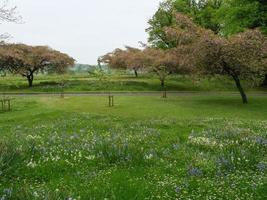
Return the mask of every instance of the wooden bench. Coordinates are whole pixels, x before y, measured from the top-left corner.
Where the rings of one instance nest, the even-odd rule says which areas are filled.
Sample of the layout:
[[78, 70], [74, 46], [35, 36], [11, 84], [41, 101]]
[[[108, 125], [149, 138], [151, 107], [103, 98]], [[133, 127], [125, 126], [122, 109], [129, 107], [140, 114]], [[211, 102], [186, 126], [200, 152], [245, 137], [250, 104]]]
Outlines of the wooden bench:
[[0, 99], [1, 109], [2, 112], [11, 111], [11, 100], [13, 99], [6, 97], [2, 97], [4, 98]]

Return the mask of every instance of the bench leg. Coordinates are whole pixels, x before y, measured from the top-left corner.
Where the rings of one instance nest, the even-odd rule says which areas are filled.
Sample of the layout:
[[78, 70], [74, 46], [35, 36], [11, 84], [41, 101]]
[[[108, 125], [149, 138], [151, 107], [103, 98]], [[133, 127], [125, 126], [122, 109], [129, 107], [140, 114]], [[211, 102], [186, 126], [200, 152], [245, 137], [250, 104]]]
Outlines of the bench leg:
[[114, 105], [114, 97], [113, 96], [109, 96], [109, 107], [113, 107]]
[[11, 111], [11, 103], [9, 99], [8, 102], [8, 111]]

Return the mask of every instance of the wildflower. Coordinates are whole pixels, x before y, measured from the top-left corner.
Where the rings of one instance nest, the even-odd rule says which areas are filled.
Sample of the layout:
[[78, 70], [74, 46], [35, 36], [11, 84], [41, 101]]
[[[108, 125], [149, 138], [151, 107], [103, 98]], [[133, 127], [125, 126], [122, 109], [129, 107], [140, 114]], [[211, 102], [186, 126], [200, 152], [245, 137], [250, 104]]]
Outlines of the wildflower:
[[217, 160], [217, 164], [220, 168], [229, 169], [233, 168], [232, 164], [229, 160], [222, 156], [218, 158], [220, 159]]
[[35, 191], [33, 194], [34, 197], [39, 197], [39, 194]]
[[178, 185], [175, 189], [175, 192], [178, 193], [182, 190], [181, 189]]
[[31, 160], [27, 165], [27, 167], [34, 168], [38, 165], [37, 164]]
[[260, 144], [261, 145], [267, 145], [267, 139], [266, 139], [262, 137], [259, 136], [255, 138], [256, 143]]
[[91, 155], [84, 157], [88, 160], [94, 160], [95, 159], [95, 155]]
[[4, 196], [3, 194], [0, 198], [0, 200], [3, 200], [10, 199], [12, 195], [12, 189], [11, 188], [7, 188], [3, 190]]
[[153, 158], [153, 154], [149, 153], [151, 154], [145, 155], [145, 159], [150, 160]]
[[179, 148], [179, 144], [173, 144], [173, 148], [176, 150], [180, 149]]
[[189, 175], [192, 176], [201, 176], [203, 174], [201, 170], [197, 168], [191, 167], [190, 168], [188, 172]]
[[267, 167], [265, 163], [261, 162], [262, 163], [257, 164], [257, 166], [256, 166], [259, 171], [265, 171]]

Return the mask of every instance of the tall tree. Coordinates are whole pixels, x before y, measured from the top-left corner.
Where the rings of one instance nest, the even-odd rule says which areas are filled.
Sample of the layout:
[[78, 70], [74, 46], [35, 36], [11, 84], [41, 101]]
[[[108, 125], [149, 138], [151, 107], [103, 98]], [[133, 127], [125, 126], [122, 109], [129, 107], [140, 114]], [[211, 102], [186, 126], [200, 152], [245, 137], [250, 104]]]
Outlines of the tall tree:
[[45, 46], [30, 46], [23, 44], [4, 44], [0, 46], [0, 66], [3, 66], [5, 70], [15, 74], [19, 74], [28, 79], [29, 88], [33, 86], [34, 75], [40, 72], [51, 71], [59, 72], [63, 72], [67, 67], [74, 65], [74, 59], [65, 54]]
[[200, 72], [204, 74], [217, 74], [230, 76], [234, 81], [242, 97], [243, 103], [248, 103], [247, 97], [241, 83], [241, 79], [254, 79], [260, 77], [267, 72], [267, 38], [258, 30], [250, 30], [227, 38], [217, 35], [213, 32], [194, 24], [193, 20], [183, 14], [177, 13], [175, 24], [165, 30], [167, 34], [176, 42], [178, 49], [183, 48], [188, 48], [189, 49], [188, 53], [192, 59], [188, 59], [189, 63], [193, 67], [195, 72]]
[[238, 90], [240, 93], [244, 104], [248, 103], [248, 99], [243, 87], [242, 88], [241, 80], [254, 80], [260, 78], [262, 78], [267, 71], [267, 38], [258, 30], [249, 30], [232, 36], [228, 38], [225, 38], [213, 35], [205, 35], [197, 44], [194, 48], [194, 54], [193, 59], [197, 60], [196, 65], [201, 67], [199, 70], [205, 74], [209, 74], [214, 75], [214, 74], [225, 75], [231, 77], [234, 81]]

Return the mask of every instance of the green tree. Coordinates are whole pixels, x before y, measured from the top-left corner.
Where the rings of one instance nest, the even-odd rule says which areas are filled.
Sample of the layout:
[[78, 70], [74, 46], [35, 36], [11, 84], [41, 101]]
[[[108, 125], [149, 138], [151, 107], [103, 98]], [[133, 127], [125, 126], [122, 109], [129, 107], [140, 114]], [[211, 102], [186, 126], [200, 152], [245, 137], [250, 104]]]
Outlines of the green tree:
[[163, 28], [173, 25], [175, 20], [173, 17], [173, 13], [179, 12], [187, 15], [191, 17], [194, 21], [196, 23], [200, 25], [205, 28], [209, 29], [215, 32], [215, 33], [219, 33], [220, 29], [220, 25], [217, 19], [217, 12], [220, 7], [222, 3], [222, 0], [166, 0], [160, 4], [159, 8], [153, 17], [149, 21], [149, 27], [146, 31], [148, 32], [149, 36], [148, 42], [154, 47], [165, 49], [171, 48], [175, 47], [176, 44], [169, 40]]
[[260, 27], [263, 31], [267, 33], [267, 0], [224, 0], [217, 14], [217, 18], [221, 25], [221, 34], [227, 36], [235, 34], [241, 32], [245, 31], [247, 29], [252, 29]]
[[160, 3], [159, 9], [158, 9], [154, 15], [149, 21], [149, 28], [145, 31], [147, 31], [149, 35], [148, 42], [154, 47], [164, 49], [172, 48], [176, 45], [169, 41], [164, 30], [164, 27], [167, 27], [172, 25], [173, 21], [173, 13], [174, 9], [172, 0], [167, 0], [167, 1]]
[[[222, 5], [220, 9], [217, 14], [218, 21], [222, 24], [221, 30], [221, 34], [228, 36], [245, 31], [248, 27], [249, 29], [260, 28], [263, 32], [263, 33], [267, 34], [267, 0], [224, 0]], [[262, 85], [267, 87], [267, 73]]]

